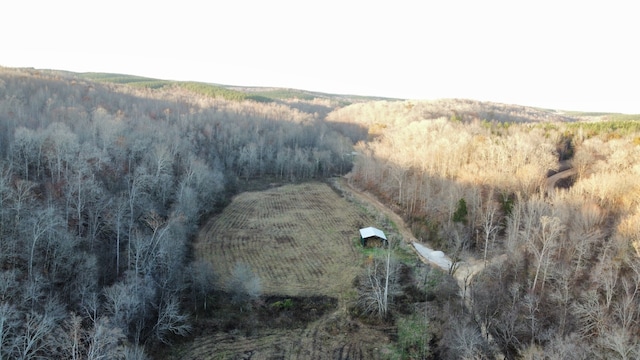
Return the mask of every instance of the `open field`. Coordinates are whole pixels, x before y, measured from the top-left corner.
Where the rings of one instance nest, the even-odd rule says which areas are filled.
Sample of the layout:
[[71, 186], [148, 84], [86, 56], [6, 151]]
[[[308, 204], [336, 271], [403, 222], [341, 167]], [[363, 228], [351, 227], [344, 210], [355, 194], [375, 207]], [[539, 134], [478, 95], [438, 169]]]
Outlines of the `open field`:
[[210, 261], [219, 277], [220, 284], [223, 288], [235, 264], [239, 262], [247, 264], [260, 276], [264, 294], [299, 296], [321, 295], [339, 297], [352, 287], [352, 281], [359, 268], [361, 252], [357, 248], [358, 228], [374, 224], [374, 217], [365, 213], [361, 208], [343, 199], [324, 183], [307, 183], [299, 185], [288, 185], [259, 192], [245, 192], [235, 197], [230, 205], [220, 214], [211, 219], [202, 230], [195, 246], [196, 257]]
[[[394, 327], [365, 324], [348, 316], [347, 303], [354, 296], [353, 279], [361, 270], [363, 252], [359, 248], [358, 229], [364, 226], [378, 226], [374, 216], [358, 205], [347, 201], [324, 183], [304, 183], [273, 188], [265, 191], [245, 192], [237, 195], [221, 214], [215, 216], [202, 228], [195, 246], [195, 253], [198, 258], [210, 261], [219, 277], [219, 286], [223, 288], [236, 262], [242, 262], [249, 265], [261, 278], [264, 295], [261, 302], [252, 312], [230, 315], [234, 311], [224, 306], [213, 311], [215, 319], [202, 319], [194, 341], [180, 345], [171, 357], [175, 359], [380, 359], [395, 333]], [[293, 309], [275, 314], [269, 306], [275, 298], [293, 297]], [[252, 324], [233, 327], [237, 324]]]
[[338, 311], [310, 323], [306, 327], [284, 328], [264, 328], [254, 331], [249, 335], [232, 332], [217, 332], [200, 336], [187, 346], [183, 346], [180, 352], [175, 354], [172, 358], [177, 359], [197, 359], [201, 360], [228, 359], [325, 359], [343, 360], [352, 359], [364, 360], [384, 358], [385, 347], [390, 341], [388, 334], [390, 329], [382, 327], [376, 328], [353, 321], [349, 321], [342, 312]]

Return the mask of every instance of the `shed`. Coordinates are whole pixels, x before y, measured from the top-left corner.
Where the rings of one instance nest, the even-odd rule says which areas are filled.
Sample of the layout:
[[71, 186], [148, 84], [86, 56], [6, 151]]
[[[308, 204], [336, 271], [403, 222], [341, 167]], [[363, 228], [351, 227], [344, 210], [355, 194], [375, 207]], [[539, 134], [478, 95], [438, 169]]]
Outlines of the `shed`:
[[388, 245], [388, 241], [383, 231], [373, 227], [367, 227], [359, 230], [360, 234], [361, 243], [363, 247], [383, 247]]

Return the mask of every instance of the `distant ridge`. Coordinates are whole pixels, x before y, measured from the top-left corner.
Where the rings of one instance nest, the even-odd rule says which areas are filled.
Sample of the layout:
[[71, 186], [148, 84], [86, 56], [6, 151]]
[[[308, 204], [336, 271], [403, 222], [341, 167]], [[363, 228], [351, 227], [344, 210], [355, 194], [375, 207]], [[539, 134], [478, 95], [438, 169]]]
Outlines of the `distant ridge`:
[[224, 98], [228, 100], [252, 100], [262, 102], [268, 102], [276, 100], [286, 100], [297, 99], [302, 100], [325, 99], [338, 101], [344, 104], [354, 102], [388, 100], [389, 101], [399, 101], [404, 99], [398, 99], [379, 97], [352, 95], [334, 94], [288, 88], [246, 86], [226, 85], [214, 83], [209, 83], [193, 81], [179, 81], [158, 79], [133, 75], [110, 73], [88, 72], [86, 73], [76, 73], [77, 76], [82, 78], [101, 82], [123, 84], [138, 87], [142, 87], [156, 89], [173, 86], [177, 86], [205, 95]]
[[[353, 104], [379, 101], [388, 102], [405, 102], [409, 104], [429, 104], [428, 108], [440, 107], [446, 104], [445, 114], [440, 116], [453, 116], [464, 115], [468, 118], [474, 117], [503, 122], [513, 121], [514, 114], [517, 122], [526, 121], [528, 116], [521, 117], [523, 113], [537, 112], [545, 115], [547, 121], [561, 121], [565, 122], [582, 121], [640, 121], [640, 114], [629, 114], [602, 112], [588, 112], [572, 110], [549, 109], [516, 104], [504, 104], [496, 102], [474, 100], [470, 99], [447, 99], [423, 100], [340, 94], [325, 93], [316, 91], [288, 88], [230, 85], [193, 81], [167, 80], [135, 75], [103, 72], [88, 72], [80, 73], [55, 69], [13, 68], [0, 66], [0, 69], [11, 69], [21, 71], [72, 77], [98, 82], [118, 84], [141, 88], [156, 89], [167, 89], [173, 87], [178, 87], [204, 96], [217, 97], [232, 101], [242, 101], [249, 100], [259, 102], [288, 102], [295, 101], [310, 102], [318, 99], [331, 101], [333, 107], [341, 107]], [[435, 111], [429, 116], [434, 116], [441, 111]], [[513, 114], [507, 114], [511, 108]]]

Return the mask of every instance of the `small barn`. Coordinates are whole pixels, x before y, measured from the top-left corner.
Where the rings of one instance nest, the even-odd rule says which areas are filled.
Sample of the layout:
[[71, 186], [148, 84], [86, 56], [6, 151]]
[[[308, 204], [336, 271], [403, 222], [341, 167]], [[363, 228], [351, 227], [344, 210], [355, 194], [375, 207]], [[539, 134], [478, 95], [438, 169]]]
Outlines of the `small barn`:
[[360, 234], [361, 243], [363, 247], [383, 247], [388, 245], [388, 241], [383, 231], [373, 227], [367, 227], [359, 230]]

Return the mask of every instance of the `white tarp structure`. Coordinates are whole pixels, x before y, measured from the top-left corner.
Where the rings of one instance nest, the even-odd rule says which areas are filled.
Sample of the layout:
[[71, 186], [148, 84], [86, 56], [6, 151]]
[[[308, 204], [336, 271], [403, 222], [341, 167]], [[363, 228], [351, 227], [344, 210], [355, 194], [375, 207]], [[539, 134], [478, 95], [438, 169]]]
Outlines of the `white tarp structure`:
[[361, 238], [364, 239], [371, 237], [378, 237], [382, 239], [387, 240], [387, 239], [383, 231], [373, 227], [369, 227], [365, 228], [359, 229]]
[[420, 255], [428, 261], [435, 264], [439, 267], [446, 271], [450, 271], [452, 265], [452, 261], [448, 258], [445, 255], [442, 251], [435, 251], [425, 246], [415, 242], [414, 241], [413, 245]]

